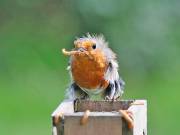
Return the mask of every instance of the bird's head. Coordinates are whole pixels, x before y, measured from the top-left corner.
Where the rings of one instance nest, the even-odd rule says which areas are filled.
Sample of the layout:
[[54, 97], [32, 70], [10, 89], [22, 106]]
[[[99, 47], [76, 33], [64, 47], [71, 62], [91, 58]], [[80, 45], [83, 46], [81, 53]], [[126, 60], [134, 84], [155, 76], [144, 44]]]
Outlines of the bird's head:
[[77, 38], [74, 42], [74, 44], [75, 48], [71, 51], [67, 51], [64, 49], [62, 50], [65, 55], [82, 56], [89, 56], [89, 58], [92, 58], [98, 55], [98, 54], [107, 58], [108, 59], [115, 58], [115, 54], [112, 51], [108, 46], [108, 43], [104, 40], [104, 36], [102, 35], [97, 35], [99, 36], [93, 35], [87, 34], [87, 35], [80, 38]]
[[75, 49], [76, 50], [80, 51], [81, 52], [88, 51], [89, 52], [93, 51], [97, 49], [97, 44], [95, 40], [87, 38], [78, 38], [78, 39], [74, 41]]

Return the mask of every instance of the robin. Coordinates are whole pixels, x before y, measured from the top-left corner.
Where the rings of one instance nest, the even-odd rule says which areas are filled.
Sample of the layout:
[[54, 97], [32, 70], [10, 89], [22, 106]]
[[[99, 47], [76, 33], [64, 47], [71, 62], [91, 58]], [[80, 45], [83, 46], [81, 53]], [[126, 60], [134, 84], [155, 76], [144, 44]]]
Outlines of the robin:
[[68, 69], [70, 73], [71, 79], [72, 77], [72, 82], [67, 92], [68, 98], [71, 99], [89, 99], [92, 95], [97, 94], [101, 94], [104, 99], [107, 100], [115, 100], [119, 98], [123, 93], [123, 89], [125, 84], [123, 80], [119, 77], [118, 70], [118, 64], [116, 58], [116, 54], [108, 47], [108, 43], [105, 40], [103, 35], [93, 35], [87, 34], [87, 35], [80, 38], [77, 38], [74, 42], [74, 44], [75, 48], [71, 51], [67, 51], [64, 49], [62, 49], [63, 54], [70, 56], [70, 59]]

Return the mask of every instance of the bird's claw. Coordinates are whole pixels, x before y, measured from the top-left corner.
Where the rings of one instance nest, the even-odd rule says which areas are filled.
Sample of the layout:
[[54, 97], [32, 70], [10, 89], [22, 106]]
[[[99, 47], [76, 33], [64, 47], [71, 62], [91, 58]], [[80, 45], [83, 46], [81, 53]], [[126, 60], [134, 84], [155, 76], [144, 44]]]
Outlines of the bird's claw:
[[105, 100], [107, 101], [111, 100], [109, 96], [105, 96]]
[[117, 101], [119, 97], [114, 98], [116, 97], [105, 96], [105, 101], [113, 101], [111, 102]]
[[119, 100], [117, 99], [121, 96], [114, 96], [112, 97], [107, 95], [106, 97], [105, 95], [105, 100], [108, 101], [114, 101], [112, 102]]

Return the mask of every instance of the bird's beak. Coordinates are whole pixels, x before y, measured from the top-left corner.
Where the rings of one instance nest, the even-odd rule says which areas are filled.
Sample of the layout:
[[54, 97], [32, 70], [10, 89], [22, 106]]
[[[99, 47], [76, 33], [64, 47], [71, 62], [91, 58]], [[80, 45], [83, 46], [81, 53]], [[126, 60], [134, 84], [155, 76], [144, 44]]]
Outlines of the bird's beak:
[[88, 50], [83, 47], [81, 42], [79, 41], [74, 41], [75, 49], [76, 51], [83, 52]]
[[81, 47], [80, 47], [75, 50], [82, 52], [87, 51], [85, 48]]

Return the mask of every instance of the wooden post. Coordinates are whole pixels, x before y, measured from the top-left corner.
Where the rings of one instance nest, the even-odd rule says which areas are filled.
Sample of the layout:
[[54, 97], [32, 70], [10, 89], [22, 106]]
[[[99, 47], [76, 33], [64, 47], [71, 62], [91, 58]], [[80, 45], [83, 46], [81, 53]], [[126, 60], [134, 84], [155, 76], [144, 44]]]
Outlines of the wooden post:
[[[55, 111], [54, 111], [52, 115], [53, 131], [53, 135], [102, 135], [100, 134], [107, 135], [147, 135], [147, 104], [146, 100], [133, 100], [113, 101], [115, 102], [109, 101], [94, 101], [84, 100], [68, 101], [69, 100], [62, 102]], [[134, 128], [130, 129], [127, 122], [123, 117], [123, 115], [118, 111], [120, 110], [127, 110], [132, 113], [132, 117]], [[89, 117], [85, 125], [80, 124], [81, 121], [84, 115], [86, 110], [90, 110], [88, 112]]]

